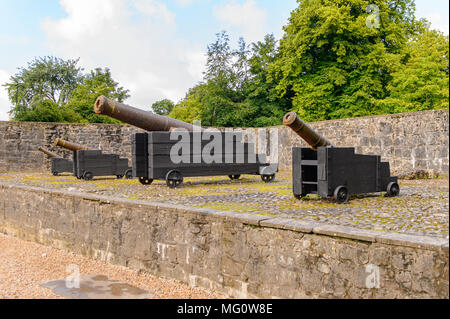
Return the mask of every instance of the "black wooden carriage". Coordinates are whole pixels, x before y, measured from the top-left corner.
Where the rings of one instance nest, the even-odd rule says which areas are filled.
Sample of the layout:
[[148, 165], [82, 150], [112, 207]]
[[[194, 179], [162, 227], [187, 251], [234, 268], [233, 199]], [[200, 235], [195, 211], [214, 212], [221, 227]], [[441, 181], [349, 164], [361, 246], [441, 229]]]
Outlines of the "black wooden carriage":
[[106, 154], [99, 150], [77, 150], [74, 154], [74, 169], [73, 167], [74, 174], [78, 179], [92, 180], [94, 176], [105, 176], [114, 175], [118, 178], [123, 178], [124, 176], [128, 179], [132, 179], [132, 169], [128, 165], [128, 158], [122, 158], [116, 154]]
[[58, 176], [61, 173], [73, 173], [74, 169], [73, 165], [74, 165], [72, 160], [67, 159], [59, 157], [52, 157], [54, 158], [50, 158], [51, 164], [51, 171], [54, 176]]
[[[267, 163], [265, 154], [256, 154], [254, 150], [254, 143], [242, 143], [242, 133], [236, 132], [183, 132], [179, 135], [164, 131], [156, 131], [147, 133], [137, 133], [132, 136], [132, 158], [133, 176], [138, 178], [141, 183], [145, 185], [151, 184], [155, 180], [165, 180], [169, 187], [174, 188], [182, 184], [184, 177], [212, 176], [226, 175], [231, 179], [237, 179], [243, 174], [260, 175], [263, 181], [268, 182], [273, 181], [279, 165]], [[211, 147], [213, 139], [217, 142], [216, 147]], [[186, 134], [183, 138], [181, 134]]]
[[388, 196], [397, 196], [400, 190], [396, 177], [390, 176], [390, 167], [388, 162], [381, 162], [380, 156], [355, 154], [355, 148], [337, 148], [336, 147], [318, 147], [316, 152], [309, 148], [297, 147], [293, 148], [293, 192], [296, 197], [300, 198], [305, 196], [310, 193], [314, 193], [319, 195], [324, 198], [333, 197], [338, 203], [343, 203], [347, 201], [350, 194], [361, 193], [386, 192]]

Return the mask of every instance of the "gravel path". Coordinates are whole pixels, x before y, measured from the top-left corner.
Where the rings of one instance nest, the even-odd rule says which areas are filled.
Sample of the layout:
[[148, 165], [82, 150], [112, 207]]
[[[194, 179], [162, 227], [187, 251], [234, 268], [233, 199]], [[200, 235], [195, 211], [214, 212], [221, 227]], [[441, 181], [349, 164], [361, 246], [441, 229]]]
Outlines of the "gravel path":
[[135, 286], [150, 292], [157, 298], [195, 299], [200, 298], [224, 298], [219, 294], [197, 288], [193, 288], [173, 280], [159, 278], [146, 273], [142, 273], [123, 267], [110, 265], [68, 252], [17, 239], [13, 237], [0, 234], [0, 298], [64, 298], [39, 285], [43, 283], [55, 280], [63, 279], [69, 274], [65, 271], [69, 265], [78, 265], [81, 274], [101, 274], [113, 279]]
[[81, 192], [91, 193], [118, 198], [153, 201], [212, 209], [277, 216], [360, 228], [365, 229], [449, 238], [449, 179], [407, 180], [400, 180], [401, 193], [399, 197], [387, 198], [381, 193], [353, 196], [348, 204], [342, 205], [310, 195], [305, 200], [298, 200], [293, 197], [291, 189], [291, 177], [289, 172], [280, 172], [273, 183], [264, 184], [259, 177], [246, 175], [235, 181], [231, 181], [226, 177], [187, 178], [182, 186], [176, 189], [169, 189], [163, 181], [155, 181], [152, 185], [143, 186], [136, 180], [118, 180], [110, 178], [100, 178], [90, 182], [79, 180], [69, 175], [54, 177], [48, 174], [1, 174], [0, 180], [18, 184], [30, 185]]

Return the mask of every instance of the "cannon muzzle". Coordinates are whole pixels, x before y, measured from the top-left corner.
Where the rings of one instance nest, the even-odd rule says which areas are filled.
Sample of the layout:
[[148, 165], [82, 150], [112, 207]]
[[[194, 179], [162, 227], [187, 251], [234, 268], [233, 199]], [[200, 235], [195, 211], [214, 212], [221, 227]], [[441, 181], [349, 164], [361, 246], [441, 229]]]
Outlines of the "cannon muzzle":
[[90, 147], [85, 146], [75, 143], [67, 141], [58, 138], [54, 141], [53, 146], [59, 146], [72, 151], [83, 150], [95, 150], [92, 148], [88, 148]]
[[146, 111], [124, 104], [109, 99], [104, 96], [99, 96], [94, 105], [94, 113], [99, 114], [106, 115], [126, 123], [143, 129], [147, 131], [170, 131], [177, 128], [183, 128], [189, 131], [193, 131], [194, 126], [191, 124], [164, 116], [163, 116]]
[[62, 158], [62, 157], [42, 147], [39, 147], [38, 150], [45, 154], [50, 158]]
[[309, 144], [313, 150], [317, 150], [318, 147], [333, 146], [330, 141], [320, 135], [316, 132], [307, 124], [300, 119], [295, 112], [289, 112], [284, 116], [283, 120], [283, 124], [289, 127], [297, 134]]

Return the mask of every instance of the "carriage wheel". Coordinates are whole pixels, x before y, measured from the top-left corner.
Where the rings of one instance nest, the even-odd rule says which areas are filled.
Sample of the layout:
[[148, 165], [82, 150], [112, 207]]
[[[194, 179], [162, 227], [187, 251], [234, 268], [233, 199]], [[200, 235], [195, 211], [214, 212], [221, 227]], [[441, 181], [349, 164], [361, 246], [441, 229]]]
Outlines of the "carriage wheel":
[[90, 172], [85, 172], [83, 175], [84, 180], [89, 181], [93, 179], [93, 174]]
[[334, 199], [337, 203], [342, 204], [347, 202], [349, 198], [349, 194], [348, 189], [344, 186], [339, 186], [335, 189], [334, 194]]
[[132, 170], [127, 170], [125, 173], [125, 178], [128, 179], [132, 179], [133, 177]]
[[123, 177], [123, 175], [116, 175], [117, 179], [122, 179]]
[[52, 172], [53, 176], [57, 176], [60, 174], [57, 172]]
[[151, 179], [144, 177], [139, 177], [139, 182], [144, 185], [150, 185], [153, 181], [153, 179]]
[[242, 176], [238, 174], [236, 175], [228, 175], [228, 177], [232, 180], [237, 180]]
[[261, 175], [262, 182], [263, 180], [266, 183], [268, 183], [274, 180], [275, 176], [275, 174], [270, 174], [272, 175]]
[[387, 196], [392, 197], [398, 196], [400, 192], [400, 188], [398, 184], [394, 182], [392, 182], [388, 184], [387, 189]]
[[175, 188], [179, 186], [183, 183], [183, 179], [182, 175], [179, 171], [173, 170], [172, 170], [168, 172], [166, 176], [166, 183], [169, 188]]

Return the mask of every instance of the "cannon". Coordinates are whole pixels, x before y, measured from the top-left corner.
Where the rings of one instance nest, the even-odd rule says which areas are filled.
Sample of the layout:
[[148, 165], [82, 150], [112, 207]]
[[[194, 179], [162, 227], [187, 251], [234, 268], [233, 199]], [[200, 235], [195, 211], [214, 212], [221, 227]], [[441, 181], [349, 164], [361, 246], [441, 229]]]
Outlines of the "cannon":
[[213, 176], [228, 176], [231, 180], [239, 179], [242, 174], [260, 175], [264, 182], [272, 182], [278, 169], [278, 165], [268, 163], [265, 154], [255, 154], [253, 143], [242, 142], [242, 132], [223, 132], [207, 130], [200, 127], [164, 116], [158, 115], [116, 102], [101, 95], [94, 104], [95, 113], [109, 116], [147, 131], [146, 133], [136, 133], [132, 135], [132, 175], [144, 185], [149, 185], [155, 180], [165, 180], [168, 187], [175, 188], [182, 184], [184, 177]]
[[64, 158], [42, 147], [39, 147], [38, 150], [48, 156], [51, 162], [51, 171], [54, 176], [58, 176], [61, 173], [69, 173], [73, 172], [73, 161]]
[[389, 162], [381, 162], [381, 156], [356, 154], [354, 147], [334, 147], [330, 141], [321, 136], [299, 118], [295, 112], [288, 112], [283, 119], [283, 124], [289, 127], [298, 135], [310, 145], [310, 147], [294, 147], [292, 151], [292, 167], [293, 193], [295, 197], [299, 199], [311, 193], [317, 194], [323, 198], [331, 198], [340, 203], [347, 203], [351, 194], [358, 194], [378, 192], [386, 192], [386, 196], [399, 196], [400, 188], [398, 184], [398, 178], [390, 175], [390, 167]]
[[132, 169], [128, 165], [128, 158], [122, 158], [116, 154], [108, 154], [104, 153], [100, 150], [96, 150], [83, 145], [63, 140], [58, 138], [54, 142], [53, 146], [59, 146], [72, 151], [73, 153], [73, 165], [72, 169], [73, 175], [79, 179], [92, 180], [96, 176], [103, 176], [114, 175], [119, 179], [125, 177], [128, 179], [132, 178]]
[[183, 128], [189, 131], [193, 131], [194, 127], [193, 125], [174, 119], [164, 116], [159, 115], [124, 104], [115, 101], [100, 95], [97, 99], [94, 105], [94, 112], [97, 114], [106, 115], [113, 118], [148, 131], [170, 131], [176, 128]]

